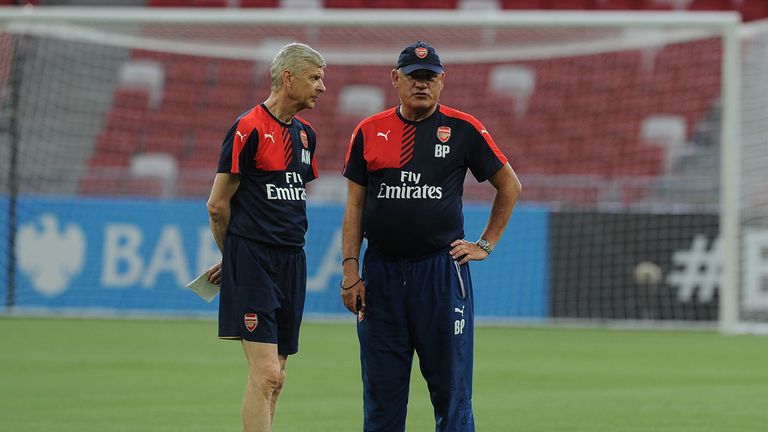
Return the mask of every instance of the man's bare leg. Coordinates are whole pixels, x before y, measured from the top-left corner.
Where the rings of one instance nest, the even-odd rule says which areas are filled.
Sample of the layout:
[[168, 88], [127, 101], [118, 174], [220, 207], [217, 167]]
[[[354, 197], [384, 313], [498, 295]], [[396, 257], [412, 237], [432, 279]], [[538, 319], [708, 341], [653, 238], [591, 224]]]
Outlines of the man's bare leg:
[[243, 432], [270, 432], [277, 398], [284, 382], [284, 371], [285, 359], [281, 360], [277, 352], [277, 345], [257, 342], [242, 341], [248, 363], [249, 375], [242, 406]]
[[281, 372], [281, 377], [280, 384], [274, 390], [272, 396], [270, 410], [270, 424], [274, 424], [274, 417], [278, 398], [283, 387], [285, 379], [285, 368], [287, 360], [287, 356], [283, 355], [278, 355], [278, 359], [280, 364]]

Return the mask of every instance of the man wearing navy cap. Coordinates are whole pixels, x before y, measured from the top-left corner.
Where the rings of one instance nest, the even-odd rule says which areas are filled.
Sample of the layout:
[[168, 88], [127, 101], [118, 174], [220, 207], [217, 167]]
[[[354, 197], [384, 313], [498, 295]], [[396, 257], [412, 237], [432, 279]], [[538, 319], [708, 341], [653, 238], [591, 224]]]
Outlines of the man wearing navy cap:
[[[441, 60], [433, 47], [421, 40], [403, 50], [391, 75], [392, 85], [398, 91], [400, 105], [362, 120], [352, 135], [343, 172], [348, 179], [348, 194], [342, 234], [343, 272], [341, 294], [344, 305], [357, 315], [364, 397], [364, 432], [404, 432], [413, 352], [418, 353], [422, 374], [427, 382], [434, 411], [437, 431], [466, 432], [475, 430], [471, 404], [473, 355], [473, 292], [468, 261], [485, 259], [500, 240], [521, 190], [519, 180], [485, 127], [472, 116], [438, 103], [445, 77]], [[462, 205], [463, 183], [468, 168], [479, 182], [489, 180], [496, 192], [488, 222], [480, 238], [475, 242], [464, 240]], [[368, 240], [361, 274], [358, 260], [363, 237]]]

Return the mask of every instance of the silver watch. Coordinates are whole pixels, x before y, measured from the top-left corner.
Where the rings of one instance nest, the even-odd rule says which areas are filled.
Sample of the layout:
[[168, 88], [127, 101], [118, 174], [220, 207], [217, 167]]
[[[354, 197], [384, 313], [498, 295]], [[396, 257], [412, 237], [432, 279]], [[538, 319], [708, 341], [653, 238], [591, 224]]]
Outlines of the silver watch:
[[489, 256], [492, 251], [492, 248], [489, 242], [485, 239], [481, 238], [476, 243], [479, 247], [483, 249]]

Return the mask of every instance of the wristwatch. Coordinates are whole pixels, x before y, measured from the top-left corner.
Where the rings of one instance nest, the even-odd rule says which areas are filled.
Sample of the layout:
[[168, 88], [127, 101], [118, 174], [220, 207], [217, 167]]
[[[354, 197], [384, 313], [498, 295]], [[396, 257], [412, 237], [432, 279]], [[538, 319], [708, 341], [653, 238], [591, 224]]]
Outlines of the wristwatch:
[[482, 248], [489, 256], [492, 251], [493, 250], [489, 242], [485, 239], [481, 238], [475, 243], [481, 248]]

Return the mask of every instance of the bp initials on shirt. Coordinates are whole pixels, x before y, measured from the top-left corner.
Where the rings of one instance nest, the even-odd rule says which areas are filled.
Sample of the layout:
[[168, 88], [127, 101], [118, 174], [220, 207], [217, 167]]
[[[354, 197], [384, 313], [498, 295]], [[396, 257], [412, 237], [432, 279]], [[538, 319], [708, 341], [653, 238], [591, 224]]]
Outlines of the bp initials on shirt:
[[435, 151], [434, 155], [435, 157], [444, 158], [450, 153], [450, 147], [447, 145], [440, 144], [436, 144], [435, 147]]

